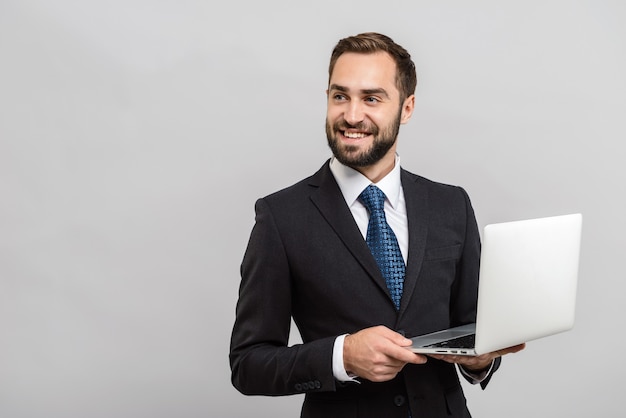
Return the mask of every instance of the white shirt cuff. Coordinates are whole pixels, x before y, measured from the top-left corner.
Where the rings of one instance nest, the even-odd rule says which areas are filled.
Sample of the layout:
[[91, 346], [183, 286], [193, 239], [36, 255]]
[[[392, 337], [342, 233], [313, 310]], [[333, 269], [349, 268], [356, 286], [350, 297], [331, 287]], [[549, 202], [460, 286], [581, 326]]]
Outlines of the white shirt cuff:
[[479, 373], [474, 373], [460, 366], [459, 365], [459, 369], [463, 375], [467, 376], [471, 381], [472, 384], [478, 384], [482, 382], [489, 376], [491, 372], [495, 362], [492, 360], [491, 364], [489, 368]]
[[335, 378], [339, 381], [344, 382], [359, 382], [356, 380], [356, 376], [352, 376], [348, 374], [345, 368], [343, 360], [343, 350], [345, 337], [349, 334], [344, 334], [336, 338], [333, 349], [333, 356], [332, 360], [333, 374]]

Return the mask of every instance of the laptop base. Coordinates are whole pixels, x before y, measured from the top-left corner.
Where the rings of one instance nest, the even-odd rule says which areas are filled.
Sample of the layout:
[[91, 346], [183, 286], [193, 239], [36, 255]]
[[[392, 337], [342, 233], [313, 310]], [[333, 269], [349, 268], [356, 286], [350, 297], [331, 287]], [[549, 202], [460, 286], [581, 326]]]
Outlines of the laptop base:
[[[468, 337], [474, 337], [476, 327], [474, 323], [465, 325], [424, 335], [412, 338], [413, 343], [408, 349], [413, 352], [423, 354], [440, 354], [463, 355], [473, 356], [477, 355], [474, 348], [473, 339]], [[467, 342], [464, 344], [455, 345], [455, 342]]]

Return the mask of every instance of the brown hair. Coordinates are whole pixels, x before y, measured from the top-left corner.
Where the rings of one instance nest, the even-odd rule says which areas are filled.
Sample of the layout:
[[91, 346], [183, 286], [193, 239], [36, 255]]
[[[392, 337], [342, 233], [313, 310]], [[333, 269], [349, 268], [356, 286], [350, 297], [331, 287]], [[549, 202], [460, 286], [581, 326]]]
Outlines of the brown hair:
[[387, 53], [392, 57], [396, 64], [397, 69], [396, 78], [396, 85], [399, 91], [402, 101], [414, 93], [417, 82], [415, 66], [408, 51], [401, 46], [397, 44], [388, 36], [373, 32], [369, 32], [346, 38], [340, 40], [333, 50], [330, 61], [329, 70], [329, 81], [337, 60], [342, 54], [349, 52], [368, 54], [381, 51]]

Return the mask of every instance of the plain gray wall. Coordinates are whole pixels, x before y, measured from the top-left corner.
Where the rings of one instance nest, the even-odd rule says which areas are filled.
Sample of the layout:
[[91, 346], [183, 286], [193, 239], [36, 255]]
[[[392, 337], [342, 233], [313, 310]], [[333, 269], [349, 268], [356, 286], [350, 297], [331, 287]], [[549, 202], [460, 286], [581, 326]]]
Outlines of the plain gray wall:
[[615, 352], [625, 341], [606, 332], [624, 326], [625, 151], [626, 75], [626, 8], [621, 1], [318, 1], [301, 4], [293, 1], [121, 0], [1, 0], [0, 13], [0, 413], [3, 418], [58, 417], [296, 417], [302, 397], [243, 397], [231, 387], [227, 355], [239, 280], [239, 264], [253, 223], [255, 199], [312, 174], [329, 155], [323, 130], [328, 59], [333, 46], [341, 37], [372, 30], [386, 33], [412, 52], [418, 68], [419, 82], [414, 118], [401, 130], [399, 151], [405, 168], [433, 179], [464, 186], [473, 200], [479, 224], [581, 211], [585, 216], [576, 326], [573, 331], [530, 343], [524, 352], [509, 357], [486, 391], [466, 385], [469, 406], [477, 417], [609, 417], [621, 415], [624, 364]]

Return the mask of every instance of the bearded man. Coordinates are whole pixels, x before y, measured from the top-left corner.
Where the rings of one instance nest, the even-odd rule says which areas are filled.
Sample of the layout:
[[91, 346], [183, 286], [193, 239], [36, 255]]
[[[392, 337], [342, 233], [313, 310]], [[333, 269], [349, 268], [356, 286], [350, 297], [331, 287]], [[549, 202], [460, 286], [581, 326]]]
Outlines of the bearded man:
[[[389, 417], [470, 417], [456, 368], [465, 379], [484, 388], [500, 365], [503, 354], [520, 350], [521, 346], [479, 356], [428, 357], [410, 352], [408, 337], [475, 322], [480, 248], [478, 228], [469, 198], [462, 188], [434, 182], [402, 169], [396, 150], [400, 126], [410, 121], [415, 105], [416, 72], [410, 54], [386, 35], [366, 33], [340, 40], [331, 55], [327, 93], [326, 135], [333, 156], [317, 173], [290, 187], [256, 201], [256, 220], [241, 267], [241, 283], [231, 343], [230, 359], [233, 385], [244, 394], [273, 396], [305, 393], [301, 417]], [[288, 347], [292, 317], [304, 343]]]

